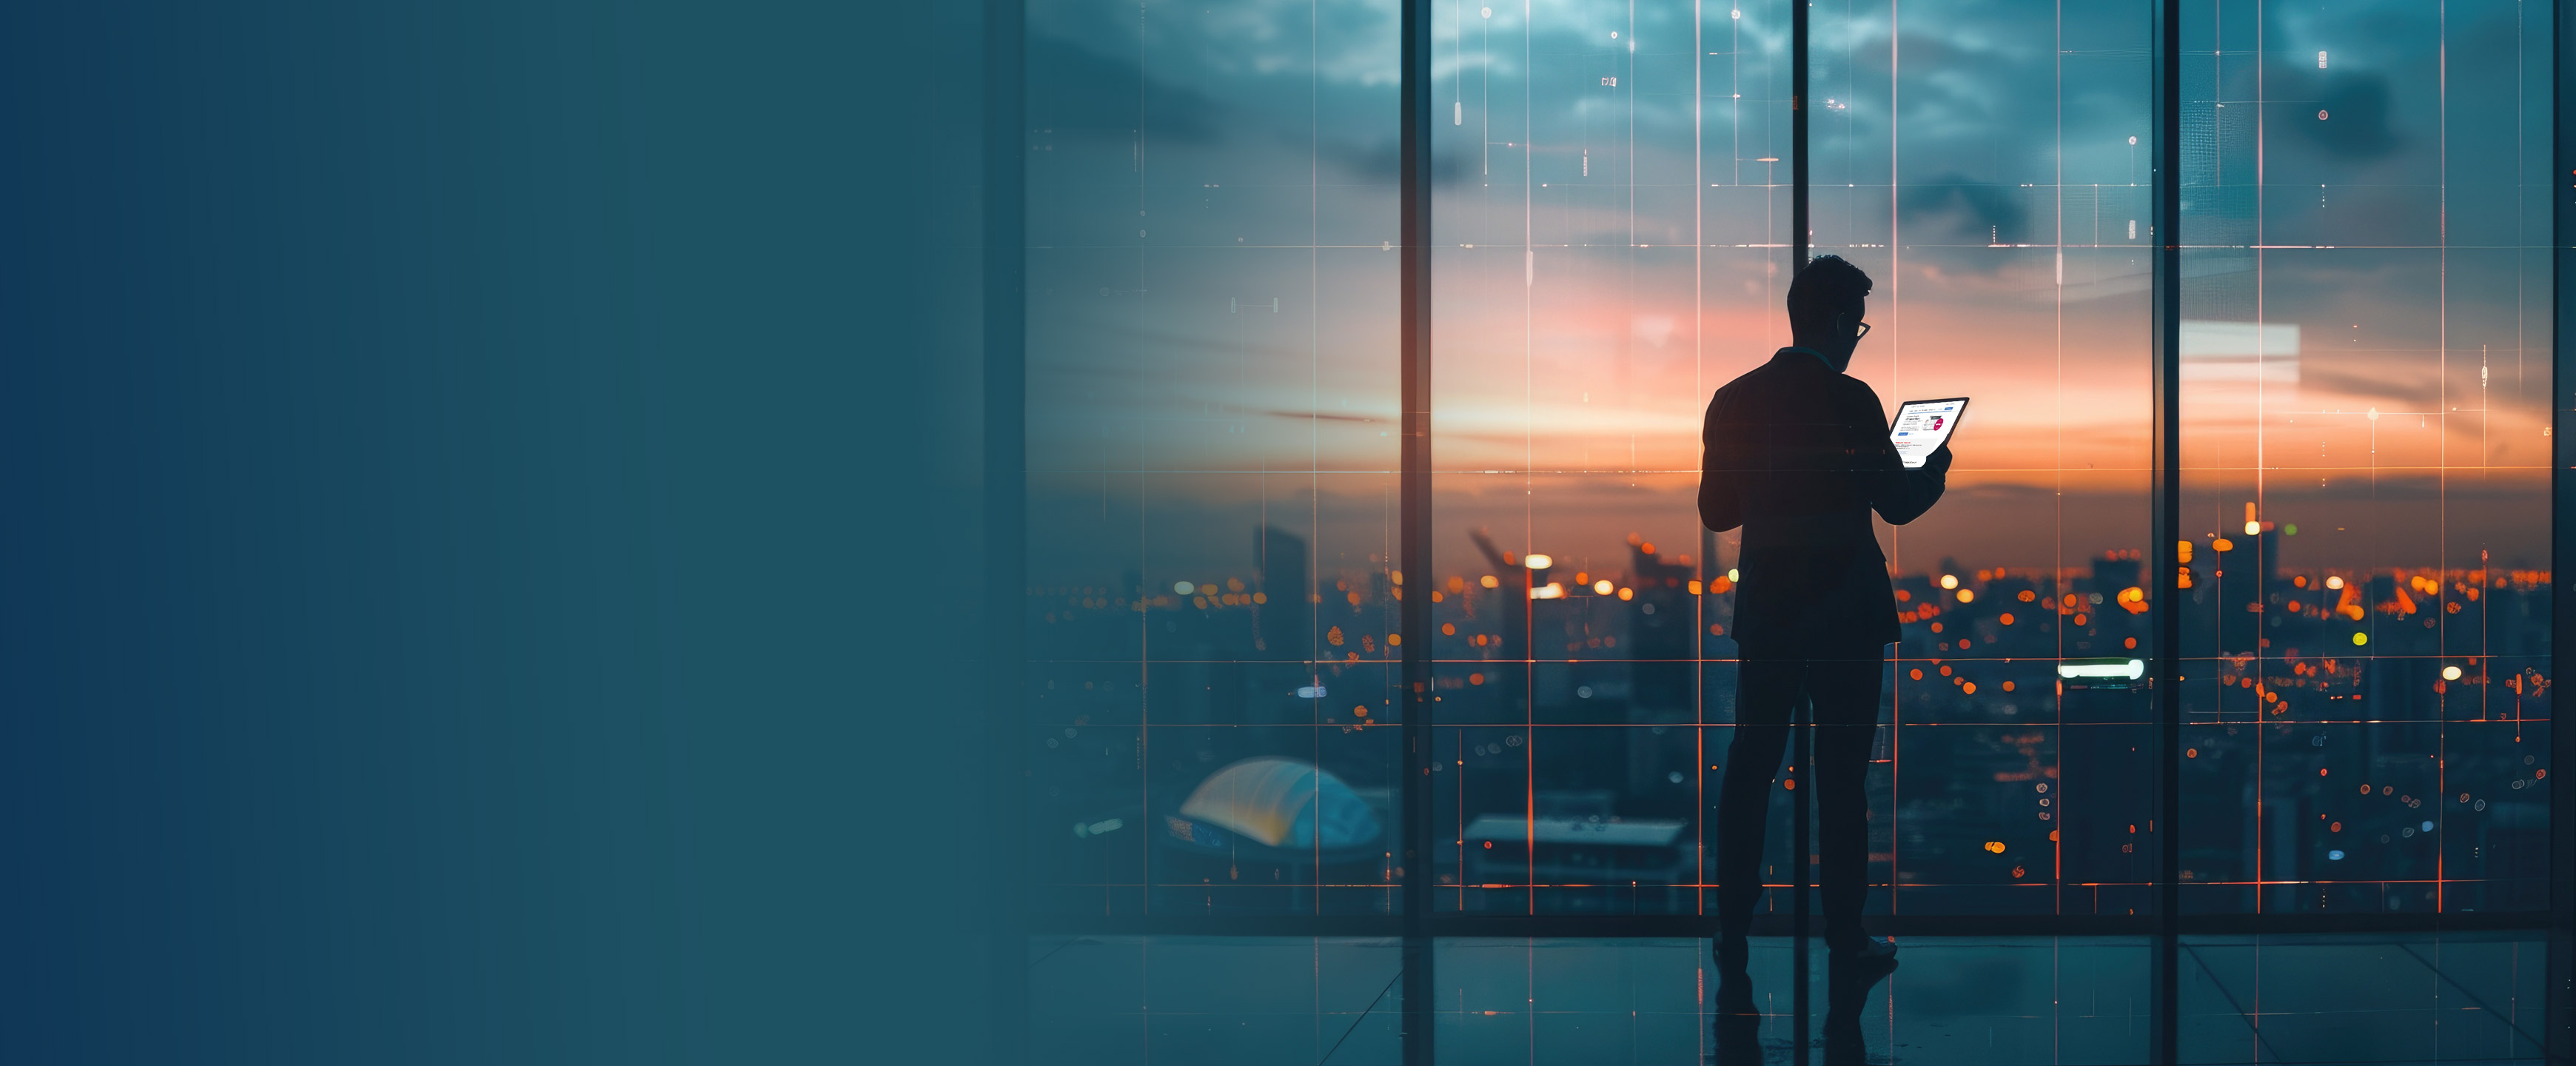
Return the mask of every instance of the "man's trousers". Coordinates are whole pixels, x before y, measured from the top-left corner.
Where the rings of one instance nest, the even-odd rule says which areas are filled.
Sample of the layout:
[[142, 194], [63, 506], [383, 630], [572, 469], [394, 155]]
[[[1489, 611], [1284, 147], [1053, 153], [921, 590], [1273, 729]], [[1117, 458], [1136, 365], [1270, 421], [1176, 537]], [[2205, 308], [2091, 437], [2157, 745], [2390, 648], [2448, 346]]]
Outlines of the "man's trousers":
[[[1858, 919], [1867, 894], [1868, 827], [1866, 777], [1876, 730], [1884, 664], [1883, 647], [1833, 660], [1746, 656], [1740, 665], [1735, 731], [1717, 800], [1716, 853], [1721, 935], [1740, 938], [1749, 927], [1767, 879], [1762, 858], [1769, 799], [1791, 736], [1792, 710], [1802, 702], [1812, 705], [1814, 767], [1798, 767], [1790, 777], [1798, 791], [1811, 789], [1818, 814], [1818, 876], [1827, 942], [1855, 941], [1864, 935]], [[1790, 883], [1793, 871], [1784, 868], [1769, 876]]]

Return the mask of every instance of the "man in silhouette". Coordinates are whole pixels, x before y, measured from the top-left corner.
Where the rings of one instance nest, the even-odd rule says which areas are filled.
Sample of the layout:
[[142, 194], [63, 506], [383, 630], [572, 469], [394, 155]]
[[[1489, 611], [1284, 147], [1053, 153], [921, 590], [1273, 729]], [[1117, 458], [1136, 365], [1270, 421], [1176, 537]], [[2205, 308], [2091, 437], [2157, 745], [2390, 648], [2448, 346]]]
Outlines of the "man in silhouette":
[[1952, 457], [1946, 444], [1917, 469], [1906, 469], [1890, 443], [1888, 418], [1872, 388], [1845, 373], [1865, 325], [1866, 274], [1838, 256], [1824, 255], [1799, 270], [1786, 297], [1794, 344], [1717, 391], [1707, 411], [1699, 507], [1704, 524], [1717, 532], [1743, 527], [1733, 634], [1741, 650], [1735, 734], [1716, 805], [1719, 933], [1714, 949], [1721, 976], [1721, 998], [1751, 1003], [1745, 983], [1746, 936], [1763, 889], [1761, 857], [1769, 797], [1789, 738], [1792, 711], [1802, 700], [1812, 708], [1814, 765], [1794, 771], [1795, 788], [1811, 788], [1820, 812], [1820, 877], [1826, 941], [1837, 962], [1892, 964], [1894, 946], [1861, 930], [1868, 850], [1866, 776], [1881, 692], [1885, 645], [1900, 638], [1891, 583], [1870, 516], [1873, 511], [1894, 525], [1918, 518], [1940, 498]]

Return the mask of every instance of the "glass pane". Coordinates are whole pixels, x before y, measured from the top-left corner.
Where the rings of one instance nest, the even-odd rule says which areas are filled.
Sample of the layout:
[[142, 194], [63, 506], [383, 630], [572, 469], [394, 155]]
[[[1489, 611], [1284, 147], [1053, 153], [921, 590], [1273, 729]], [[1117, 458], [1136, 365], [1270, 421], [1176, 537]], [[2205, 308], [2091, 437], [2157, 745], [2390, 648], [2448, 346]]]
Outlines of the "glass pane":
[[1128, 1063], [1177, 1063], [1258, 1066], [1330, 1062], [1334, 1066], [1397, 1066], [1404, 1061], [1401, 941], [1345, 938], [1039, 935], [1028, 942], [1029, 1066]]
[[2461, 3], [2339, 5], [2327, 19], [2312, 4], [2198, 2], [2184, 6], [2184, 529], [2194, 553], [2183, 621], [2189, 745], [2183, 765], [2185, 908], [2205, 912], [2535, 911], [2545, 906], [2550, 397], [2549, 10], [2500, 0]]
[[[1883, 713], [1882, 760], [1873, 774], [1873, 879], [1893, 891], [1872, 894], [1872, 908], [1911, 914], [2013, 913], [2123, 916], [2150, 912], [2150, 695], [2127, 677], [2127, 663], [2150, 658], [2150, 605], [2141, 560], [2151, 540], [2150, 5], [2142, 0], [2092, 4], [1938, 0], [1815, 8], [1813, 208], [1816, 252], [1842, 255], [1872, 275], [1868, 333], [1850, 368], [1891, 407], [1906, 399], [1969, 396], [1944, 499], [1920, 520], [1880, 531], [1898, 589], [1903, 630]], [[2110, 659], [2102, 677], [2060, 677], [2086, 659]]]
[[1701, 913], [1701, 817], [1723, 744], [1730, 674], [1717, 664], [1725, 601], [1706, 592], [1712, 543], [1696, 517], [1700, 417], [1712, 389], [1786, 343], [1779, 313], [1789, 222], [1786, 2], [1704, 5], [1675, 0], [1625, 4], [1436, 5], [1433, 459], [1439, 745], [1437, 907], [1475, 913]]
[[1029, 567], [1031, 831], [1041, 913], [1388, 913], [1397, 903], [1395, 780], [1394, 676], [1397, 414], [1396, 10], [1391, 2], [1266, 7], [1215, 18], [1202, 10], [1040, 0], [1029, 10]]

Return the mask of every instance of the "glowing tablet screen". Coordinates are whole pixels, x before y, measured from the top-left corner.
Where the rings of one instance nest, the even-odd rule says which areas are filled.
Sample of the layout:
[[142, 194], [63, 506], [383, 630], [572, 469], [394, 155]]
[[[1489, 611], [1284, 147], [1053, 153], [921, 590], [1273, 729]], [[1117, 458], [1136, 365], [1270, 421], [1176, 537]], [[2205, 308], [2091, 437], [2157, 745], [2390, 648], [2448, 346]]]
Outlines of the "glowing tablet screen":
[[1922, 468], [1931, 453], [1943, 445], [1957, 426], [1969, 401], [1963, 398], [1908, 401], [1901, 405], [1891, 431], [1891, 440], [1904, 464], [1908, 468]]

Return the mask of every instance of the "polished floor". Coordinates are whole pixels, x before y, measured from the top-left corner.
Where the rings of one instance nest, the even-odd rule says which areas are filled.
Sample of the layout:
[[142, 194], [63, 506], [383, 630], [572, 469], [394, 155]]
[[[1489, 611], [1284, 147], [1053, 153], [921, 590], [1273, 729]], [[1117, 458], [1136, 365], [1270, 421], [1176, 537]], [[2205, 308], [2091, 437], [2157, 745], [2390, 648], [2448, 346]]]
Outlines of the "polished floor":
[[[1029, 957], [1035, 1064], [1187, 1064], [1191, 1066], [1396, 1066], [1401, 1060], [1398, 943], [1372, 939], [1057, 936], [1034, 938]], [[2183, 1061], [2197, 1063], [2487, 1063], [2537, 1060], [2543, 949], [2529, 934], [2427, 934], [2186, 937], [2182, 986]], [[1787, 940], [1757, 941], [1751, 968], [1759, 1021], [1718, 1026], [1704, 940], [1442, 940], [1436, 948], [1436, 1059], [1447, 1064], [1791, 1063], [1802, 1031], [1793, 993], [1794, 954]], [[1904, 938], [1898, 968], [1854, 998], [1858, 1019], [1828, 1027], [1829, 976], [1822, 951], [1812, 956], [1810, 1009], [1803, 1033], [1812, 1063], [2038, 1064], [2143, 1062], [2147, 1056], [2149, 942], [2139, 937]]]

